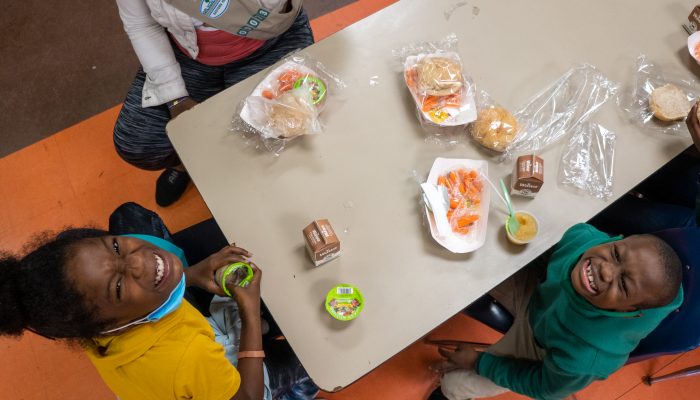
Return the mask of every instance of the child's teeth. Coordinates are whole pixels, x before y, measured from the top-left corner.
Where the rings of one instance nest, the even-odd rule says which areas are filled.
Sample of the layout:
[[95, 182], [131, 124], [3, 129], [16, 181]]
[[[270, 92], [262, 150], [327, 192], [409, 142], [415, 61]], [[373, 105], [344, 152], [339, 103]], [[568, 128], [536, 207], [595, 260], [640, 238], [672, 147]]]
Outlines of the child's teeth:
[[156, 273], [155, 282], [156, 286], [159, 283], [163, 276], [164, 270], [164, 263], [161, 257], [155, 254], [154, 255], [156, 262]]
[[590, 284], [591, 288], [594, 288], [592, 289], [597, 290], [597, 287], [594, 281], [594, 279], [592, 273], [592, 269], [590, 265], [590, 264], [585, 267], [586, 276]]

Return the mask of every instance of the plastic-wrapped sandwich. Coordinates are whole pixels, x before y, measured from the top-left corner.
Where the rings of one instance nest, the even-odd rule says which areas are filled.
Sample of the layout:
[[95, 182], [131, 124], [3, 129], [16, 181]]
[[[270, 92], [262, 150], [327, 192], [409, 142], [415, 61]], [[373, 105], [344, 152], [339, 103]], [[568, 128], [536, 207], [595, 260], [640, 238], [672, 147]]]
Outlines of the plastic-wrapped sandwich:
[[475, 115], [474, 102], [471, 89], [471, 84], [463, 76], [461, 63], [458, 54], [453, 52], [441, 52], [409, 56], [404, 62], [404, 75], [405, 81], [423, 118], [431, 123], [442, 126], [452, 126], [463, 125], [474, 120]]
[[234, 120], [234, 129], [250, 136], [256, 136], [261, 139], [267, 149], [277, 153], [281, 152], [290, 139], [304, 135], [322, 133], [323, 127], [319, 118], [331, 94], [346, 86], [341, 80], [328, 72], [322, 64], [301, 53], [297, 53], [285, 59], [266, 76], [242, 103], [239, 114], [240, 119]]
[[440, 136], [454, 130], [441, 128], [458, 127], [468, 124], [476, 118], [476, 112], [473, 83], [464, 70], [457, 48], [458, 41], [455, 34], [451, 34], [438, 42], [422, 42], [409, 44], [392, 52], [400, 62], [405, 82], [416, 105], [419, 121], [425, 132]]

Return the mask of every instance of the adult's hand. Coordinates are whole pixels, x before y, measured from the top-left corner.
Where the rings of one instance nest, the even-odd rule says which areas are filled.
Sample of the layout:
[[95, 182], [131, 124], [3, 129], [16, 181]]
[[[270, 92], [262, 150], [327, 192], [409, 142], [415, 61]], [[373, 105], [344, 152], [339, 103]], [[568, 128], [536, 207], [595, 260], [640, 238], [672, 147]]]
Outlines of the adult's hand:
[[215, 294], [225, 296], [224, 291], [219, 287], [215, 281], [215, 273], [217, 269], [224, 267], [232, 263], [239, 262], [249, 263], [248, 258], [253, 255], [246, 250], [235, 245], [231, 245], [225, 247], [198, 263], [188, 268], [185, 268], [186, 281], [188, 286], [196, 286]]
[[700, 151], [700, 122], [698, 118], [697, 112], [699, 103], [695, 103], [695, 105], [691, 109], [686, 119], [686, 124], [692, 139], [697, 150]]
[[194, 107], [198, 102], [188, 97], [169, 108], [169, 111], [172, 119], [176, 118], [181, 113]]

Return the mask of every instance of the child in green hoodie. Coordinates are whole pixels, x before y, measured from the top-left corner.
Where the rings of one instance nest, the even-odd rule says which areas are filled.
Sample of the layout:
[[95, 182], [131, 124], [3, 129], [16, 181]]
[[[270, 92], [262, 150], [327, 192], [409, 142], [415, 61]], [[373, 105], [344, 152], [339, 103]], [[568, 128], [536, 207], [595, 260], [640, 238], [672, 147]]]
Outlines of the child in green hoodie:
[[[555, 248], [548, 262], [540, 260], [530, 265], [492, 291], [492, 295], [514, 314], [515, 322], [503, 338], [484, 352], [465, 343], [455, 349], [439, 348], [440, 353], [445, 359], [434, 368], [443, 374], [441, 385], [442, 393], [451, 400], [458, 400], [494, 396], [509, 390], [537, 399], [561, 399], [585, 387], [595, 380], [603, 380], [624, 365], [630, 353], [668, 314], [680, 306], [683, 300], [681, 263], [677, 255], [667, 243], [653, 235], [636, 235], [625, 238], [610, 236], [587, 224], [577, 224], [567, 231]], [[540, 282], [542, 268], [546, 266], [546, 280]], [[430, 398], [439, 398], [437, 393]]]

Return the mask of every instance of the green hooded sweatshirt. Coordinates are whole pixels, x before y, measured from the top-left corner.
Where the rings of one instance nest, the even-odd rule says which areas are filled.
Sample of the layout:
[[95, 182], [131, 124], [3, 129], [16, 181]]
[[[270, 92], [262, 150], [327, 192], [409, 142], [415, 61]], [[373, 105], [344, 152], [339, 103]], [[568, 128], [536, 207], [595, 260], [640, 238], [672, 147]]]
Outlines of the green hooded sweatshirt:
[[568, 230], [557, 245], [548, 265], [546, 280], [538, 286], [530, 299], [528, 317], [536, 342], [547, 352], [542, 362], [482, 354], [477, 361], [477, 373], [490, 379], [497, 384], [518, 393], [538, 399], [561, 399], [585, 387], [595, 380], [603, 380], [624, 365], [631, 351], [635, 349], [639, 342], [657, 327], [666, 316], [681, 305], [683, 298], [682, 287], [672, 303], [662, 307], [632, 312], [619, 312], [603, 310], [595, 307], [575, 292], [570, 279], [571, 271], [585, 251], [592, 247], [621, 239], [621, 237], [611, 237], [587, 224], [577, 224]]

